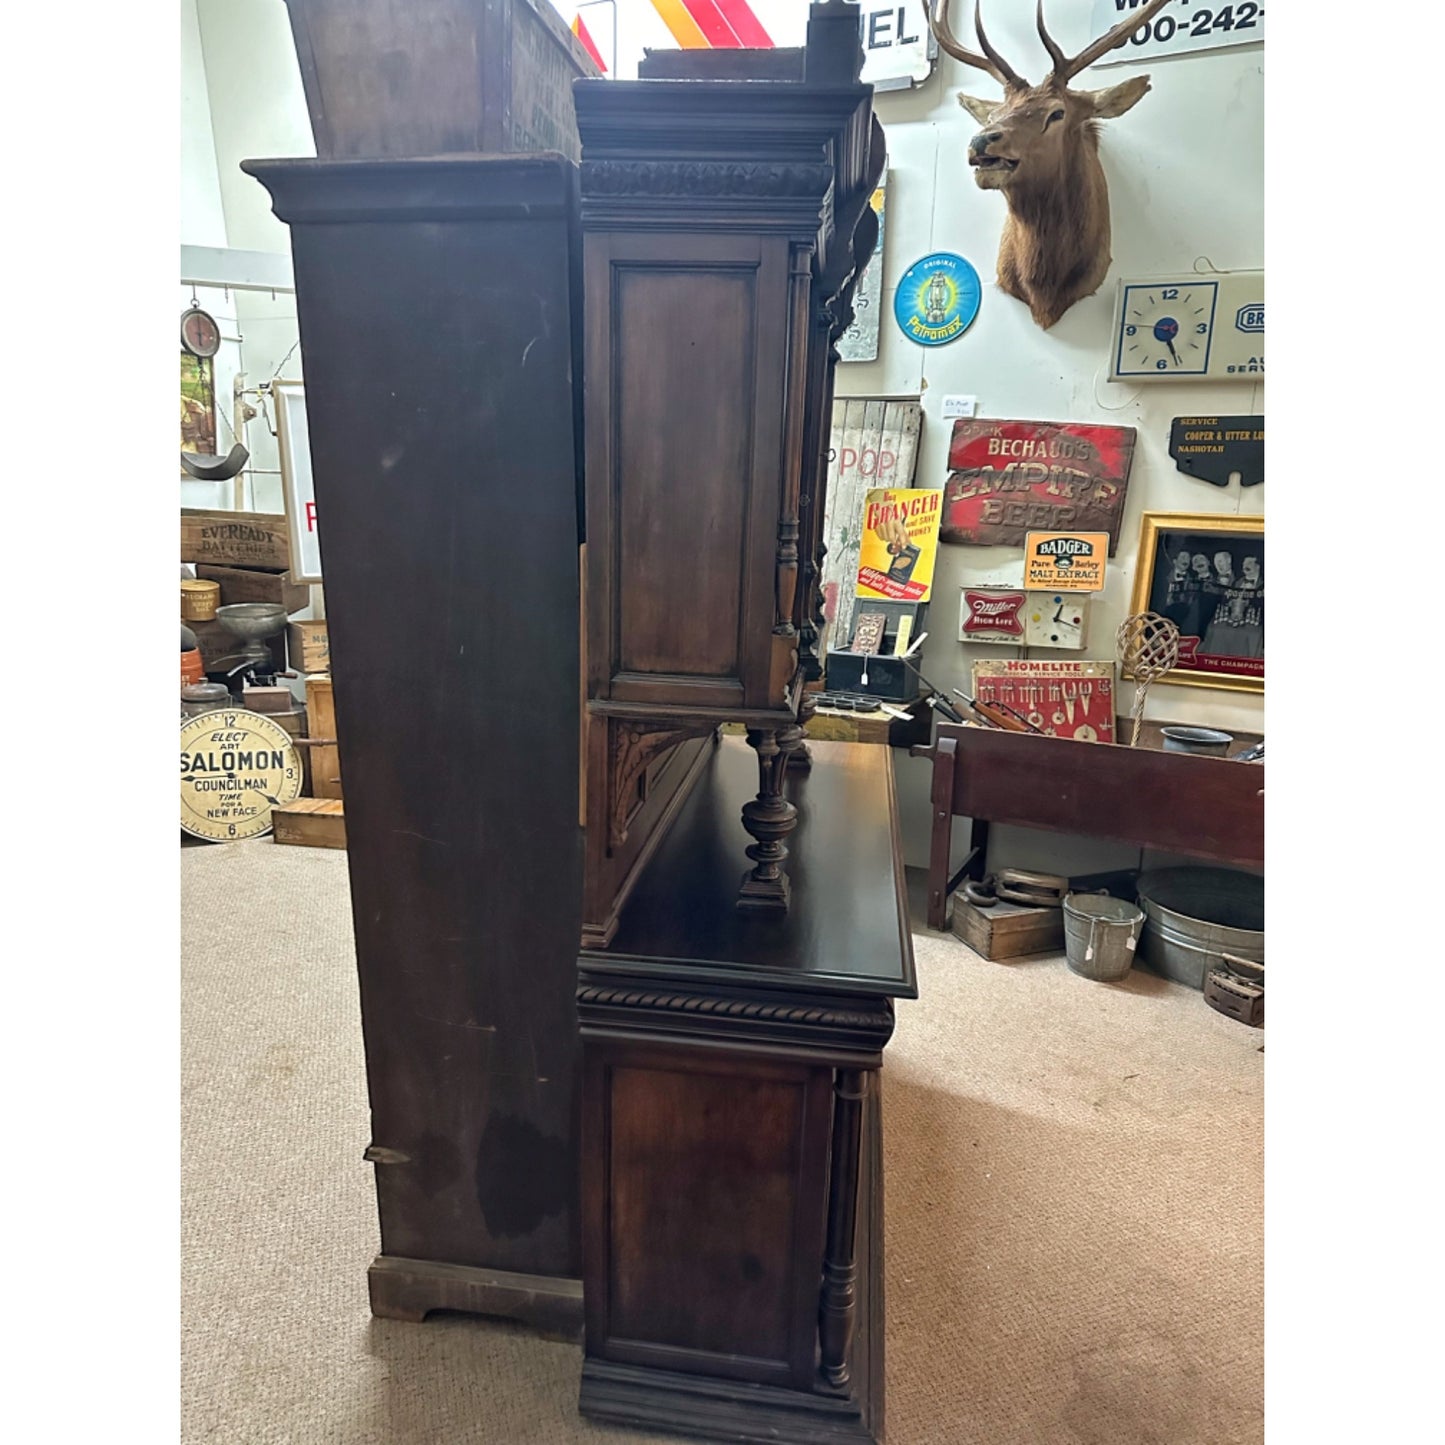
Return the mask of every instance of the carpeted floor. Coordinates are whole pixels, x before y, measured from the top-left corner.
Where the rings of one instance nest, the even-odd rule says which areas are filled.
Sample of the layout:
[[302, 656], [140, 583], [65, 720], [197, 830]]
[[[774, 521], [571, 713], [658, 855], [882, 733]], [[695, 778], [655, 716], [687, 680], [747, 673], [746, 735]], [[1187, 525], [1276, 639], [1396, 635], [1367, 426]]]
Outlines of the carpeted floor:
[[[1263, 1036], [1209, 1011], [1197, 993], [1135, 971], [1123, 986], [1095, 986], [1068, 973], [1061, 956], [988, 964], [947, 934], [916, 936], [921, 999], [901, 1005], [885, 1073], [888, 1442], [892, 1445], [1254, 1445], [1262, 1440]], [[263, 1445], [553, 1445], [664, 1439], [594, 1428], [575, 1413], [580, 1352], [512, 1326], [453, 1316], [411, 1325], [371, 1319], [364, 1276], [377, 1244], [371, 1167], [360, 1158], [370, 1138], [343, 854], [265, 841], [183, 849], [183, 1441]]]

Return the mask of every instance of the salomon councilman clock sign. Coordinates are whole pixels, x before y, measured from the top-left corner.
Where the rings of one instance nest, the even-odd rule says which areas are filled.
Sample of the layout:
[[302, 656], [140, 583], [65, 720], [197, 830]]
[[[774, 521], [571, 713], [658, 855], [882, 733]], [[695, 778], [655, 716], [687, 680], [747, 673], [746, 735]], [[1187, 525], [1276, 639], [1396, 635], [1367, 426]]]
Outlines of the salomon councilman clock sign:
[[294, 801], [299, 796], [302, 779], [301, 760], [289, 734], [269, 717], [242, 709], [219, 709], [184, 720], [180, 731], [181, 827], [191, 835], [215, 841], [229, 841], [260, 836], [270, 831], [272, 807]]

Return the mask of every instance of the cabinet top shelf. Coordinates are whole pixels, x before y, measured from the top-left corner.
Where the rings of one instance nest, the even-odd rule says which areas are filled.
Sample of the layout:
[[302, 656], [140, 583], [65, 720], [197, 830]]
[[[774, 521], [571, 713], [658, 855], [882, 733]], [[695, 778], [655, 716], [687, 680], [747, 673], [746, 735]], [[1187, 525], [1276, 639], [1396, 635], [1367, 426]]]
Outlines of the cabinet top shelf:
[[798, 809], [798, 827], [789, 837], [792, 904], [785, 915], [757, 916], [735, 907], [742, 852], [749, 840], [738, 816], [737, 800], [757, 789], [757, 759], [741, 737], [724, 737], [670, 832], [638, 882], [608, 950], [583, 952], [580, 965], [590, 974], [614, 972], [635, 979], [654, 972], [673, 981], [730, 982], [790, 992], [914, 998], [917, 992], [889, 749], [862, 744], [814, 742], [812, 772], [790, 775], [784, 791]]

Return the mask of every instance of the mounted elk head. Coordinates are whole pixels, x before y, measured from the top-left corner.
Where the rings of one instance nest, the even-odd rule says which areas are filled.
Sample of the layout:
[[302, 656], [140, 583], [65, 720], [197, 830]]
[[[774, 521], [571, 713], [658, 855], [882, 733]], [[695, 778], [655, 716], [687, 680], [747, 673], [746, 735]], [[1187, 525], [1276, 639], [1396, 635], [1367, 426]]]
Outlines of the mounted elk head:
[[1074, 304], [1098, 290], [1109, 268], [1111, 240], [1107, 183], [1098, 155], [1098, 121], [1125, 114], [1150, 90], [1149, 76], [1141, 75], [1100, 91], [1072, 90], [1067, 83], [1111, 50], [1123, 44], [1170, 1], [1152, 0], [1070, 59], [1046, 31], [1042, 0], [1038, 0], [1037, 31], [1054, 64], [1044, 81], [1034, 86], [1013, 70], [987, 40], [976, 3], [975, 26], [982, 55], [965, 49], [953, 36], [948, 21], [949, 0], [926, 0], [930, 27], [941, 48], [960, 61], [992, 75], [1006, 90], [1001, 102], [960, 94], [959, 101], [983, 127], [968, 144], [968, 160], [979, 188], [1003, 190], [1009, 208], [996, 265], [1001, 289], [1028, 305], [1036, 324], [1048, 329]]

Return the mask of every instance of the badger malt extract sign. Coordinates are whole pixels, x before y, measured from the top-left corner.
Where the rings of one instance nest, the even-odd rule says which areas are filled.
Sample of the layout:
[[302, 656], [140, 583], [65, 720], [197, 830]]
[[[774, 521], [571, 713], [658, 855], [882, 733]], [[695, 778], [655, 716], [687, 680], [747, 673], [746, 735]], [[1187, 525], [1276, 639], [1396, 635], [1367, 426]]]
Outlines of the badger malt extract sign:
[[1025, 547], [1025, 587], [1031, 591], [1094, 592], [1103, 590], [1109, 539], [1108, 533], [1029, 532]]
[[183, 721], [180, 738], [181, 826], [188, 834], [214, 841], [232, 841], [260, 836], [272, 829], [271, 808], [292, 802], [299, 796], [302, 783], [301, 761], [290, 735], [269, 717], [241, 709], [218, 709]]
[[1136, 436], [1134, 427], [975, 418], [955, 420], [949, 452], [949, 479], [944, 488], [941, 540], [958, 544], [1023, 546], [1029, 531], [1105, 532], [1110, 556], [1116, 550]]
[[880, 599], [917, 603], [929, 600], [936, 559], [942, 492], [938, 490], [873, 489], [866, 494], [859, 557], [856, 594], [859, 599]]

